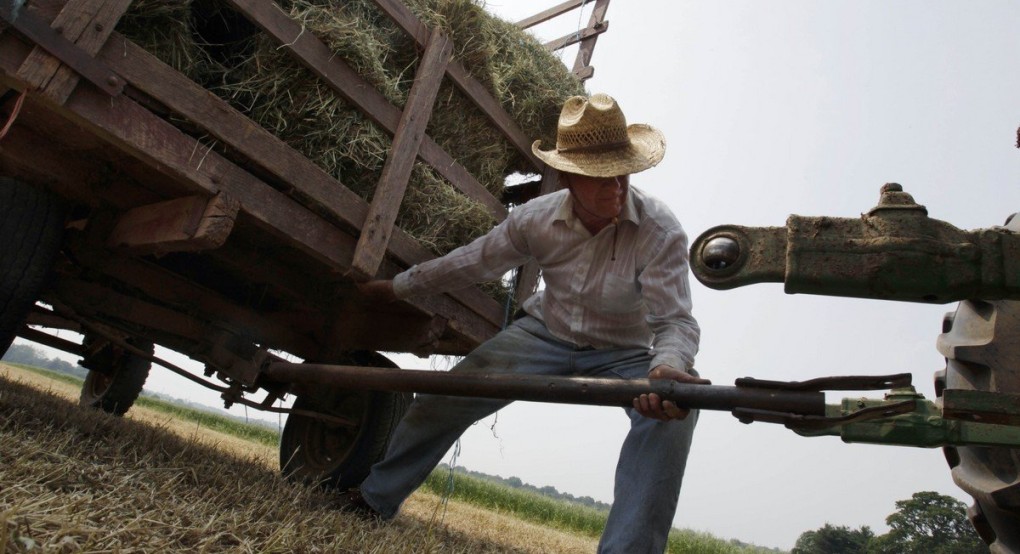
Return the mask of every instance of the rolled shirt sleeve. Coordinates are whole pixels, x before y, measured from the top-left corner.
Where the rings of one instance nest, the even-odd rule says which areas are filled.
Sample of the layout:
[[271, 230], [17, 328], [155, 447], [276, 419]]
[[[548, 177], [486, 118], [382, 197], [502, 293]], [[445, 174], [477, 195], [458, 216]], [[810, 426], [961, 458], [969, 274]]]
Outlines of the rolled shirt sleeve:
[[688, 245], [686, 235], [679, 226], [664, 233], [661, 247], [657, 248], [654, 256], [639, 276], [642, 294], [648, 310], [646, 319], [652, 332], [652, 349], [653, 357], [649, 370], [661, 365], [687, 370], [693, 367], [700, 339], [700, 328], [692, 313], [692, 304], [689, 279]]
[[394, 293], [401, 299], [424, 294], [435, 294], [459, 290], [474, 284], [499, 278], [513, 268], [523, 264], [530, 258], [519, 230], [521, 217], [512, 214], [484, 236], [454, 250], [442, 257], [418, 264], [393, 278]]

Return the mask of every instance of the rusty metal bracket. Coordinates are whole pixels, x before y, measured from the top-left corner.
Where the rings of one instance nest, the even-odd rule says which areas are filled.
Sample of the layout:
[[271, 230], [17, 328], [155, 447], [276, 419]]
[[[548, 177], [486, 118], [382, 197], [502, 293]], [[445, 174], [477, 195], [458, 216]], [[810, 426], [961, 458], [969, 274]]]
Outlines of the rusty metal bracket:
[[737, 409], [731, 413], [742, 423], [762, 422], [782, 424], [790, 429], [799, 431], [818, 430], [838, 427], [849, 424], [889, 417], [912, 412], [916, 410], [916, 400], [911, 399], [904, 401], [861, 409], [846, 415], [828, 417], [810, 416], [788, 413], [772, 412], [750, 409]]
[[28, 11], [20, 9], [22, 2], [3, 0], [0, 4], [0, 18], [19, 32], [106, 93], [112, 96], [118, 96], [123, 90], [125, 81], [110, 69], [85, 52], [48, 25], [45, 21]]
[[690, 255], [692, 274], [709, 288], [726, 289], [763, 282], [783, 282], [785, 292], [930, 303], [942, 303], [973, 298], [1020, 300], [1020, 232], [1002, 227], [963, 231], [946, 222], [928, 217], [926, 208], [918, 203], [895, 182], [882, 186], [879, 204], [859, 218], [809, 217], [790, 215], [785, 227], [746, 227], [723, 225], [707, 230], [692, 243]]
[[738, 387], [743, 387], [797, 391], [850, 390], [881, 390], [911, 386], [912, 376], [909, 372], [897, 374], [878, 376], [834, 376], [817, 378], [799, 382], [794, 381], [790, 382], [769, 380], [761, 380], [750, 377], [737, 379], [734, 384]]
[[1001, 392], [994, 392], [954, 389], [943, 389], [941, 397], [943, 417], [951, 419], [957, 419], [985, 423], [1020, 426], [1020, 395]]

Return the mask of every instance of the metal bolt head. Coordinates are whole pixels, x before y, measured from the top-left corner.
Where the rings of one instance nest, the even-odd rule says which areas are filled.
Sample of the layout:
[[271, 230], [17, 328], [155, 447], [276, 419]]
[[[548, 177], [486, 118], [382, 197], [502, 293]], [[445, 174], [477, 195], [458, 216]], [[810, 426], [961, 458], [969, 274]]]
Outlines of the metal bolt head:
[[702, 257], [705, 265], [709, 268], [715, 270], [721, 270], [731, 266], [736, 263], [740, 256], [740, 247], [737, 241], [729, 237], [724, 236], [720, 236], [711, 239], [706, 242], [702, 250]]

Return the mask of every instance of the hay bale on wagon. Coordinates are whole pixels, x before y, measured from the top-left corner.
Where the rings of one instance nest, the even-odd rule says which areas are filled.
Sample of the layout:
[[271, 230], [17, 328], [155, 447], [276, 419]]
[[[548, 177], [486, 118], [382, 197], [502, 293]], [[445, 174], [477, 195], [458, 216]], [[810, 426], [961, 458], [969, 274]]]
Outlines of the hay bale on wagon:
[[[215, 0], [138, 0], [121, 22], [119, 30], [151, 53], [225, 99], [367, 200], [371, 199], [391, 144], [391, 137], [281, 50], [280, 46], [226, 6]], [[568, 96], [583, 93], [583, 87], [554, 55], [547, 52], [534, 38], [486, 12], [475, 0], [408, 0], [404, 3], [428, 26], [440, 29], [454, 41], [454, 56], [490, 91], [528, 136], [552, 141], [559, 107]], [[279, 0], [277, 4], [324, 42], [397, 106], [403, 108], [419, 61], [414, 43], [369, 0]], [[529, 165], [484, 115], [445, 79], [427, 133], [498, 198], [507, 176], [529, 170]], [[417, 163], [396, 224], [440, 255], [485, 233], [495, 222], [483, 207], [458, 192], [426, 164]]]

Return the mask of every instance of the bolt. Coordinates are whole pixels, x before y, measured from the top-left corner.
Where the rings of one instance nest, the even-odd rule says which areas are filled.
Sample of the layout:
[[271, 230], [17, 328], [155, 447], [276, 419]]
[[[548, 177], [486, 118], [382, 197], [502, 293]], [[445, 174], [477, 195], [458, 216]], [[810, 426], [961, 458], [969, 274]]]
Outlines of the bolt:
[[738, 261], [740, 254], [740, 247], [738, 242], [730, 237], [722, 236], [718, 236], [707, 241], [702, 250], [702, 255], [704, 263], [708, 268], [715, 270], [721, 270], [731, 266]]

